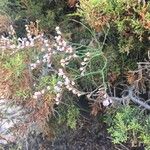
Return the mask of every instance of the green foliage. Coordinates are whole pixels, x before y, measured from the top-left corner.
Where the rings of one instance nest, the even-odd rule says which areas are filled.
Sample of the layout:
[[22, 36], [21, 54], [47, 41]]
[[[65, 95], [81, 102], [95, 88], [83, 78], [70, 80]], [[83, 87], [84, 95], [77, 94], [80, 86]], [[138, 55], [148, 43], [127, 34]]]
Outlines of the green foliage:
[[129, 137], [128, 132], [130, 131], [134, 132], [138, 130], [139, 128], [140, 130], [140, 127], [137, 122], [137, 120], [132, 117], [137, 116], [137, 110], [133, 109], [129, 107], [124, 107], [126, 108], [123, 108], [115, 114], [111, 127], [108, 129], [109, 133], [111, 133], [112, 138], [113, 136], [113, 141], [114, 143], [127, 142], [127, 141]]
[[150, 148], [150, 116], [146, 117], [146, 118], [143, 124], [143, 128], [142, 132], [139, 137], [141, 140], [142, 142], [143, 140], [143, 142], [146, 146], [146, 150], [149, 150]]
[[24, 55], [20, 53], [19, 53], [15, 54], [16, 55], [9, 57], [11, 58], [7, 58], [4, 64], [4, 67], [10, 71], [11, 71], [14, 77], [18, 77], [21, 76], [22, 73], [26, 66], [24, 60]]
[[107, 121], [106, 119], [107, 124], [109, 121], [109, 125], [108, 132], [111, 134], [112, 140], [115, 144], [130, 142], [129, 141], [133, 144], [137, 144], [137, 142], [141, 142], [147, 146], [148, 147], [150, 146], [150, 142], [149, 138], [150, 132], [149, 115], [145, 116], [145, 119], [143, 119], [143, 117], [144, 113], [139, 110], [141, 109], [134, 107], [129, 106], [125, 106], [115, 110], [117, 111], [113, 114], [115, 115], [111, 114], [110, 113], [109, 118], [107, 115]]
[[57, 22], [59, 22], [63, 20], [63, 15], [64, 15], [63, 11], [64, 5], [65, 4], [64, 0], [50, 1], [45, 0], [41, 1], [35, 0], [12, 0], [14, 1], [8, 0], [9, 4], [8, 6], [7, 4], [8, 11], [9, 9], [8, 14], [17, 21], [17, 20], [24, 19], [22, 20], [32, 21], [39, 20], [40, 22], [39, 24], [42, 29], [47, 30], [48, 27], [50, 30], [54, 29], [55, 26], [57, 26]]
[[[76, 129], [78, 120], [79, 118], [80, 112], [78, 107], [74, 104], [73, 103], [72, 101], [68, 101], [68, 98], [67, 100], [66, 98], [67, 102], [66, 100], [67, 103], [63, 105], [59, 105], [57, 109], [58, 109], [59, 116], [58, 116], [57, 120], [58, 124], [62, 125], [64, 124], [68, 126], [68, 127], [72, 129]], [[68, 95], [67, 97], [69, 97]]]
[[6, 7], [7, 3], [8, 5], [8, 0], [0, 0], [0, 13], [1, 11], [6, 13], [6, 9], [5, 11]]
[[50, 76], [46, 75], [48, 76], [42, 76], [39, 81], [39, 83], [37, 87], [37, 90], [40, 90], [48, 86], [49, 86], [50, 90], [49, 88], [49, 92], [53, 93], [54, 92], [54, 88], [56, 85], [59, 79], [59, 78], [54, 75]]
[[77, 121], [79, 114], [79, 109], [74, 105], [70, 105], [67, 111], [67, 126], [71, 128], [71, 129], [75, 129], [77, 125]]
[[[129, 51], [136, 50], [136, 46], [134, 44], [140, 41], [141, 37], [145, 36], [145, 31], [149, 31], [147, 29], [141, 20], [141, 14], [145, 15], [145, 20], [150, 20], [148, 19], [150, 15], [149, 8], [150, 6], [148, 1], [146, 12], [139, 4], [138, 4], [136, 0], [134, 0], [131, 2], [129, 2], [125, 0], [120, 0], [116, 1], [112, 0], [110, 1], [104, 0], [100, 2], [93, 0], [89, 1], [93, 4], [89, 6], [89, 3], [84, 1], [85, 0], [80, 0], [81, 5], [79, 6], [82, 8], [78, 10], [78, 14], [83, 17], [88, 24], [97, 31], [105, 32], [104, 28], [101, 27], [108, 27], [108, 23], [112, 28], [116, 27], [116, 32], [118, 32], [118, 36], [119, 40], [123, 40], [123, 39], [127, 40], [129, 37], [134, 38], [132, 39], [138, 38], [139, 40], [134, 40], [134, 43], [133, 42], [131, 43], [130, 41], [130, 45], [126, 45], [128, 43], [124, 42], [126, 43], [121, 42], [122, 46], [119, 48], [121, 52], [129, 52]], [[126, 46], [126, 47], [125, 51], [124, 50], [125, 45]], [[101, 20], [105, 20], [104, 22]], [[133, 46], [133, 44], [134, 45], [134, 49]]]
[[17, 91], [16, 92], [16, 96], [21, 98], [24, 99], [28, 98], [30, 94], [30, 91], [25, 90], [21, 91], [23, 90], [19, 90]]
[[[81, 23], [85, 27], [84, 30], [77, 30], [75, 26], [76, 24], [71, 26], [68, 30], [71, 38], [72, 33], [74, 34], [78, 31], [77, 35], [75, 39], [78, 43], [72, 47], [76, 49], [77, 59], [71, 60], [64, 70], [68, 77], [74, 79], [75, 83], [73, 86], [81, 91], [89, 93], [101, 85], [107, 90], [107, 77], [109, 72], [119, 75], [124, 73], [128, 70], [135, 69], [135, 64], [139, 61], [145, 60], [149, 46], [147, 43], [150, 31], [146, 24], [150, 17], [150, 4], [148, 1], [146, 13], [136, 0], [130, 2], [126, 0], [89, 0], [88, 3], [84, 0], [80, 0], [80, 8], [75, 14], [83, 18], [88, 27]], [[112, 137], [112, 141], [116, 144], [130, 142], [135, 143], [138, 141], [144, 143], [148, 150], [150, 149], [150, 117], [146, 114], [142, 113], [139, 108], [128, 106], [124, 106], [115, 110], [115, 112], [107, 115], [107, 122], [109, 125], [108, 131]], [[27, 21], [34, 20], [40, 20], [40, 26], [46, 31], [52, 31], [54, 27], [58, 25], [64, 21], [68, 28], [67, 20], [64, 9], [65, 2], [64, 0], [50, 1], [45, 0], [41, 1], [37, 0], [7, 0], [7, 6], [10, 10], [7, 12], [16, 20], [22, 19]], [[66, 125], [72, 129], [76, 129], [80, 113], [79, 108], [73, 103], [74, 100], [71, 94], [67, 92], [67, 97], [64, 92], [63, 95], [62, 101], [64, 105], [60, 103], [56, 109], [58, 113], [57, 123]], [[49, 87], [48, 92], [53, 95], [57, 94], [54, 89], [57, 83], [60, 79], [55, 75], [52, 75], [51, 72], [44, 74], [44, 65], [43, 68], [39, 68], [33, 69], [34, 80], [37, 84], [34, 90], [41, 92], [45, 87]], [[23, 71], [26, 69], [24, 53], [17, 53], [9, 58], [7, 57], [4, 61], [4, 67], [10, 71], [15, 78], [21, 77]], [[55, 69], [57, 70], [62, 67], [60, 63], [61, 58], [67, 58], [68, 54], [64, 54], [62, 53], [54, 56], [52, 61]], [[37, 52], [33, 47], [33, 53], [28, 54], [30, 61], [36, 62], [35, 61], [38, 55], [41, 60], [44, 53]], [[29, 90], [16, 90], [15, 92], [16, 96], [26, 99], [30, 94]], [[0, 8], [6, 5], [6, 3], [1, 0], [0, 3]], [[79, 69], [84, 69], [80, 67], [85, 67], [85, 69], [82, 75]], [[85, 55], [90, 52], [90, 57]], [[141, 13], [142, 12], [145, 18], [142, 18]], [[83, 62], [84, 58], [88, 59], [84, 62]], [[81, 61], [84, 64], [86, 65], [81, 65]], [[50, 102], [48, 97], [47, 95], [48, 102]], [[89, 25], [92, 29], [89, 29]], [[89, 31], [85, 31], [86, 28]], [[73, 29], [73, 31], [69, 31]]]

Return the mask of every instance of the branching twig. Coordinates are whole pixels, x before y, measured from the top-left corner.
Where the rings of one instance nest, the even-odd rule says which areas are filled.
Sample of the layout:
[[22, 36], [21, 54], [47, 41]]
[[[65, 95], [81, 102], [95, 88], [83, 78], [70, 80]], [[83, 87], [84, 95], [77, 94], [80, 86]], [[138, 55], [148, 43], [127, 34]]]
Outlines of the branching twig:
[[133, 92], [133, 89], [131, 88], [129, 88], [128, 93], [128, 95], [124, 97], [120, 98], [116, 97], [111, 97], [109, 98], [115, 101], [123, 102], [128, 99], [129, 99], [133, 102], [145, 108], [146, 109], [150, 110], [150, 105], [149, 105], [146, 103], [140, 100], [140, 98], [136, 96]]

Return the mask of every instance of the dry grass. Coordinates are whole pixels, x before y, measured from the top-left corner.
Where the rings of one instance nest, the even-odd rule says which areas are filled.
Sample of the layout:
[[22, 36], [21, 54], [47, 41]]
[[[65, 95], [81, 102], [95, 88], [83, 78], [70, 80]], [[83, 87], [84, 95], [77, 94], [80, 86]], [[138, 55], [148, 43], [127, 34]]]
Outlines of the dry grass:
[[[11, 90], [12, 82], [13, 81], [9, 80], [9, 78], [11, 74], [6, 70], [5, 70], [1, 67], [0, 70], [0, 98], [10, 98], [11, 94], [12, 94]], [[0, 66], [2, 66], [1, 62], [0, 65]]]
[[0, 33], [7, 32], [8, 32], [8, 29], [9, 27], [12, 23], [11, 19], [7, 16], [5, 15], [0, 14]]

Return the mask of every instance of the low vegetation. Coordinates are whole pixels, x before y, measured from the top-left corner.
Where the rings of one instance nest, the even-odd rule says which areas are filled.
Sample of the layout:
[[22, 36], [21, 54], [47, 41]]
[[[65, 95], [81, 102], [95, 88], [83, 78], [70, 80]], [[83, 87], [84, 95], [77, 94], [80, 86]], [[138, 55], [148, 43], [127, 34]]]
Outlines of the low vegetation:
[[[137, 146], [144, 145], [146, 150], [150, 150], [150, 93], [150, 39], [149, 35], [150, 31], [150, 1], [140, 1], [134, 0], [130, 2], [123, 0], [111, 1], [103, 0], [81, 0], [77, 3], [66, 2], [60, 0], [56, 1], [14, 0], [13, 4], [10, 0], [4, 3], [0, 1], [0, 8], [6, 7], [0, 14], [0, 30], [1, 35], [0, 40], [0, 99], [5, 100], [5, 105], [11, 104], [17, 106], [21, 106], [23, 111], [20, 121], [15, 124], [17, 130], [12, 127], [9, 130], [14, 134], [12, 139], [8, 139], [4, 132], [1, 138], [12, 142], [20, 134], [24, 139], [31, 131], [35, 130], [43, 133], [51, 138], [55, 135], [56, 136], [58, 128], [65, 125], [68, 129], [75, 130], [80, 122], [80, 117], [82, 114], [82, 108], [78, 106], [79, 100], [86, 99], [90, 108], [90, 112], [93, 117], [102, 117], [103, 123], [107, 123], [107, 130], [114, 144], [123, 144], [130, 148]], [[14, 23], [10, 21], [11, 17]], [[69, 7], [72, 3], [72, 8]]]

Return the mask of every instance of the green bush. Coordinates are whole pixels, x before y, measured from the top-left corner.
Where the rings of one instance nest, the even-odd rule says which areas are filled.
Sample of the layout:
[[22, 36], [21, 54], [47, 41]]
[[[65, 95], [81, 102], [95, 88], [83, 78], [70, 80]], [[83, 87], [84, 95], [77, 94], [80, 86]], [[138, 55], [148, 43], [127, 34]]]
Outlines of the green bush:
[[[145, 115], [139, 108], [131, 106], [123, 106], [116, 110], [116, 112], [107, 118], [108, 120], [105, 122], [109, 123], [107, 122], [111, 123], [109, 125], [108, 131], [110, 134], [112, 138], [112, 140], [115, 144], [124, 143], [128, 143], [126, 142], [132, 143], [132, 146], [142, 143], [147, 147], [149, 147], [150, 145], [150, 139], [149, 141], [150, 134], [149, 130], [150, 126], [149, 121], [149, 115]], [[142, 117], [145, 116], [144, 118]]]
[[56, 25], [57, 26], [62, 20], [63, 22], [64, 14], [63, 10], [65, 6], [65, 2], [64, 0], [50, 1], [45, 0], [41, 1], [35, 0], [12, 0], [14, 1], [8, 0], [7, 9], [8, 9], [7, 13], [15, 20], [17, 21], [22, 20], [22, 22], [26, 21], [26, 24], [31, 21], [39, 20], [40, 22], [39, 24], [41, 28], [47, 32], [48, 32], [48, 30], [52, 31]]
[[[58, 109], [59, 117], [57, 118], [58, 124], [62, 125], [63, 124], [68, 126], [66, 127], [68, 127], [75, 130], [77, 127], [77, 123], [79, 118], [80, 112], [78, 107], [70, 101], [71, 102], [69, 102], [63, 105], [58, 106]], [[67, 104], [67, 107], [66, 105]]]

